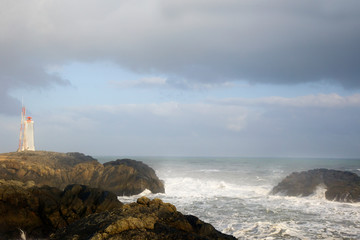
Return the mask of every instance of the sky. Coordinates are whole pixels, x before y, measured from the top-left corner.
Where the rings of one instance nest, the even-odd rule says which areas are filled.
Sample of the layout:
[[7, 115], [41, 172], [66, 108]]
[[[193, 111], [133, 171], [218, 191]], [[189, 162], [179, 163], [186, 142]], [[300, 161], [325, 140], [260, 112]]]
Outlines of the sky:
[[0, 152], [17, 151], [22, 101], [34, 121], [36, 150], [79, 152], [91, 155], [146, 156], [211, 156], [360, 158], [360, 0], [304, 0], [300, 1], [278, 0], [98, 0], [0, 0]]

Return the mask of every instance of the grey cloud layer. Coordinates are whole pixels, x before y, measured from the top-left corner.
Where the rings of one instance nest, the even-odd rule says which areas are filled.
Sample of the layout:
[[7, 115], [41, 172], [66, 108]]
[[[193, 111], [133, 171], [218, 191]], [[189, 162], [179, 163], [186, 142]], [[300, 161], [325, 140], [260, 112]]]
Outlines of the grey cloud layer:
[[[360, 88], [360, 69], [358, 65], [360, 61], [360, 2], [356, 0], [287, 1], [283, 0], [267, 1], [235, 1], [231, 0], [183, 1], [150, 0], [122, 1], [79, 0], [75, 1], [38, 1], [34, 0], [22, 1], [0, 0], [0, 82], [2, 89], [1, 101], [6, 102], [11, 100], [7, 93], [9, 89], [26, 85], [40, 87], [55, 83], [66, 83], [66, 80], [50, 75], [46, 72], [47, 66], [67, 64], [73, 61], [114, 61], [122, 67], [144, 73], [162, 73], [175, 81], [197, 81], [201, 83], [219, 83], [231, 80], [244, 80], [254, 83], [290, 84], [313, 81], [328, 80], [339, 83], [346, 88]], [[1, 106], [0, 111], [6, 110]]]
[[237, 98], [227, 99], [223, 99], [212, 102], [215, 103], [227, 105], [240, 106], [265, 106], [272, 107], [270, 106], [285, 107], [294, 107], [311, 108], [315, 107], [328, 108], [350, 108], [348, 107], [360, 108], [360, 94], [355, 94], [348, 96], [344, 97], [334, 93], [332, 94], [327, 94], [309, 95], [290, 98], [282, 97], [271, 97], [252, 99]]
[[[360, 103], [358, 94], [338, 101], [338, 96], [332, 95], [315, 96], [321, 104], [317, 104], [312, 101], [307, 101], [307, 97], [286, 98], [276, 101], [265, 99], [261, 101], [229, 103], [193, 103], [189, 104], [172, 102], [155, 104], [127, 104], [90, 106], [86, 108], [82, 107], [67, 109], [60, 115], [45, 115], [36, 117], [38, 145], [46, 149], [55, 149], [62, 147], [61, 151], [82, 151], [97, 154], [106, 153], [115, 155], [119, 153], [133, 155], [139, 154], [150, 155], [162, 154], [189, 155], [252, 156], [285, 156], [358, 157], [360, 153], [359, 143], [360, 129], [358, 125], [360, 118]], [[297, 101], [305, 103], [300, 105], [292, 104]], [[339, 104], [343, 107], [330, 107]], [[50, 139], [54, 134], [57, 139]], [[17, 135], [13, 135], [14, 143]], [[68, 141], [70, 135], [73, 141]]]

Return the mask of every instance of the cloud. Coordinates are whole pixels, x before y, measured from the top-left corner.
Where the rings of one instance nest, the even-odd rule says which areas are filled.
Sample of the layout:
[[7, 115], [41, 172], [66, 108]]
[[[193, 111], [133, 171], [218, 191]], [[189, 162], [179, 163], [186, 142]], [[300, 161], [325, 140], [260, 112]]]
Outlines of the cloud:
[[[360, 88], [360, 69], [357, 65], [360, 61], [360, 14], [360, 3], [356, 0], [348, 0], [341, 2], [330, 0], [313, 1], [307, 0], [299, 2], [279, 0], [269, 2], [264, 0], [258, 1], [211, 0], [207, 1], [177, 1], [154, 0], [120, 1], [80, 0], [75, 3], [69, 0], [57, 1], [38, 1], [34, 0], [22, 1], [1, 0], [0, 31], [0, 56], [2, 60], [0, 70], [0, 83], [7, 94], [11, 88], [23, 88], [27, 86], [42, 87], [54, 84], [63, 84], [67, 81], [45, 71], [51, 65], [65, 65], [72, 62], [113, 61], [123, 68], [143, 74], [155, 74], [167, 77], [166, 84], [182, 87], [186, 85], [194, 88], [200, 84], [213, 86], [232, 81], [247, 81], [251, 83], [292, 84], [324, 80], [340, 84], [346, 88]], [[135, 84], [162, 85], [158, 83], [141, 81]], [[9, 97], [1, 100], [9, 101]]]
[[[298, 84], [310, 82], [328, 83], [358, 90], [360, 86], [360, 14], [360, 2], [356, 0], [322, 0], [316, 1], [258, 0], [201, 0], [197, 1], [183, 0], [108, 0], [46, 1], [30, 0], [24, 1], [0, 0], [0, 114], [18, 114], [20, 96], [15, 97], [10, 93], [17, 89], [38, 89], [71, 84], [64, 76], [56, 75], [63, 67], [74, 63], [111, 62], [126, 70], [135, 72], [146, 77], [128, 81], [111, 83], [123, 88], [194, 89], [198, 90], [233, 86], [235, 80], [252, 84], [278, 84], [294, 86]], [[39, 143], [46, 149], [55, 149], [60, 145], [66, 151], [85, 151], [95, 149], [101, 153], [136, 152], [161, 154], [164, 150], [175, 153], [194, 154], [221, 153], [240, 155], [282, 154], [293, 153], [359, 155], [359, 95], [340, 96], [334, 93], [287, 98], [278, 96], [252, 99], [238, 98], [186, 104], [174, 102], [139, 104], [90, 106], [86, 109], [70, 109], [62, 112], [62, 117], [34, 115], [38, 125]], [[5, 136], [11, 135], [10, 130], [1, 130]]]
[[[291, 104], [276, 103], [266, 104], [259, 102], [255, 104], [221, 104], [213, 102], [192, 103], [167, 102], [163, 103], [105, 105], [64, 108], [59, 117], [58, 112], [33, 114], [36, 121], [36, 136], [39, 149], [45, 149], [59, 151], [81, 151], [90, 154], [125, 155], [183, 155], [252, 156], [292, 156], [353, 157], [359, 154], [359, 144], [360, 129], [358, 123], [360, 119], [360, 106], [349, 104], [345, 107], [324, 105], [309, 107], [295, 106]], [[18, 136], [16, 123], [14, 136]]]
[[18, 114], [21, 104], [20, 101], [19, 101], [12, 97], [7, 94], [6, 89], [0, 89], [0, 114], [9, 114], [11, 115]]
[[[166, 134], [166, 131], [175, 132], [180, 135], [199, 130], [200, 132], [208, 128], [213, 130], [214, 132], [231, 130], [240, 131], [246, 124], [248, 112], [246, 108], [239, 106], [223, 106], [215, 104], [203, 103], [190, 103], [168, 102], [163, 103], [135, 104], [105, 105], [93, 106], [86, 108], [70, 108], [69, 112], [76, 112], [76, 114], [85, 115], [93, 119], [98, 119], [99, 124], [106, 121], [101, 120], [103, 116], [110, 116], [114, 117], [121, 116], [126, 116], [126, 118], [121, 118], [120, 122], [126, 122], [126, 126], [130, 129], [134, 127], [133, 130], [143, 133], [150, 131], [155, 135]], [[157, 127], [149, 126], [149, 124], [155, 124]], [[134, 126], [135, 123], [139, 125]]]
[[244, 113], [243, 115], [237, 116], [236, 116], [229, 118], [227, 127], [229, 130], [236, 131], [240, 131], [246, 127], [246, 117], [247, 117]]
[[[0, 101], [0, 113], [12, 114], [21, 107], [21, 103], [19, 100], [20, 96], [16, 98], [10, 95], [10, 91], [18, 89], [28, 89], [47, 88], [54, 85], [69, 85], [70, 83], [65, 79], [54, 73], [47, 73], [46, 64], [37, 60], [35, 56], [28, 55], [19, 50], [16, 45], [12, 46], [7, 46], [2, 43], [0, 37], [0, 59], [3, 59], [0, 65], [0, 94], [1, 92]], [[0, 33], [1, 35], [1, 28]]]
[[145, 77], [135, 80], [131, 80], [109, 81], [108, 83], [110, 86], [121, 89], [133, 88], [150, 89], [161, 89], [170, 90], [174, 89], [187, 90], [196, 90], [194, 91], [203, 90], [208, 90], [218, 88], [230, 88], [235, 85], [231, 82], [226, 81], [218, 83], [214, 83], [210, 82], [210, 83], [203, 82], [191, 81], [184, 79], [170, 79], [162, 77]]
[[145, 78], [141, 78], [137, 80], [130, 80], [114, 81], [110, 81], [109, 84], [116, 87], [121, 88], [159, 88], [163, 87], [167, 85], [167, 80], [166, 78], [156, 77], [147, 77]]
[[356, 107], [360, 108], [360, 94], [355, 94], [347, 96], [341, 96], [335, 93], [330, 94], [325, 94], [309, 95], [289, 98], [276, 96], [263, 98], [251, 99], [239, 98], [225, 99], [214, 101], [221, 104], [230, 105], [241, 105], [248, 106], [255, 105], [266, 106], [289, 107], [293, 107], [322, 108], [337, 108]]
[[[47, 111], [37, 110], [32, 113], [36, 131], [35, 137], [36, 145], [39, 150], [67, 151], [78, 151], [96, 155], [196, 155], [206, 156], [210, 155], [223, 156], [300, 156], [323, 157], [357, 157], [360, 153], [359, 147], [360, 137], [360, 102], [357, 94], [344, 97], [334, 94], [302, 96], [291, 98], [282, 98], [234, 99], [227, 101], [212, 101], [192, 103], [170, 102], [156, 103], [74, 106], [61, 109], [52, 109]], [[0, 130], [0, 135], [7, 136], [8, 141], [1, 145], [1, 151], [12, 151], [16, 149], [20, 118], [0, 115], [1, 120], [5, 127]]]

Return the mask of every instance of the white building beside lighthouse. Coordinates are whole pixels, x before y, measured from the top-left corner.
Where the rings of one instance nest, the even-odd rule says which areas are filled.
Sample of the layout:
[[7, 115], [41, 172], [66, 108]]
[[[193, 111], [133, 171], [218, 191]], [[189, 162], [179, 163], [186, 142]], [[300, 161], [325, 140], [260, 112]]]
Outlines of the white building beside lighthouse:
[[21, 122], [20, 133], [19, 142], [19, 146], [18, 151], [35, 151], [34, 136], [34, 122], [31, 117], [25, 117], [26, 111], [24, 106], [22, 109]]

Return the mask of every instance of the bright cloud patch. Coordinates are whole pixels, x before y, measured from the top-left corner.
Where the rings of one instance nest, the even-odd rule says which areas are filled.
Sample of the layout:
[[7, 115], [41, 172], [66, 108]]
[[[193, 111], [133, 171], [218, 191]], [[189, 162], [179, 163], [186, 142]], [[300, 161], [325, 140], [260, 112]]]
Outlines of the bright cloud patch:
[[310, 95], [290, 98], [280, 97], [276, 97], [278, 96], [263, 98], [251, 99], [237, 98], [220, 100], [219, 103], [225, 104], [236, 105], [257, 105], [270, 106], [307, 107], [360, 107], [360, 94], [355, 94], [348, 96], [341, 96], [337, 94], [333, 93], [334, 94], [326, 94]]
[[166, 78], [156, 77], [146, 77], [136, 80], [130, 80], [114, 81], [110, 81], [109, 84], [116, 87], [123, 88], [157, 88], [166, 87], [167, 83], [167, 79]]

